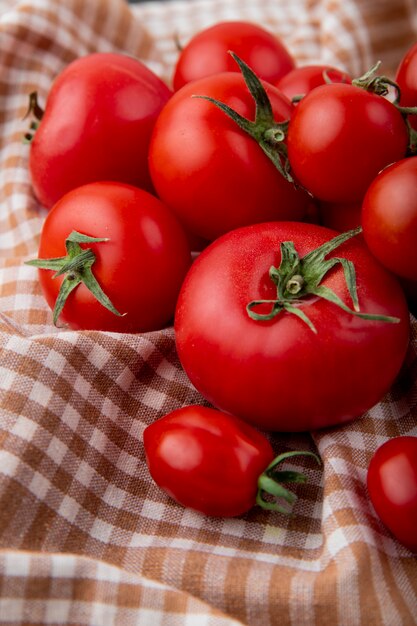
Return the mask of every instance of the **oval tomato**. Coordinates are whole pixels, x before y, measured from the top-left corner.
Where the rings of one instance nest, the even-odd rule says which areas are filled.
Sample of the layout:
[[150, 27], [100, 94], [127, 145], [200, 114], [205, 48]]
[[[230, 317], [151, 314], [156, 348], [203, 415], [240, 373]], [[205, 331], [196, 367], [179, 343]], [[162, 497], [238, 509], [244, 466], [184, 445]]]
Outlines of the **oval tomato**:
[[[359, 416], [379, 401], [394, 381], [404, 360], [409, 338], [409, 314], [403, 292], [396, 279], [374, 259], [359, 236], [328, 252], [323, 260], [328, 271], [316, 290], [313, 285], [323, 270], [305, 261], [305, 256], [338, 234], [321, 226], [302, 223], [274, 222], [237, 229], [216, 240], [202, 252], [188, 272], [179, 295], [174, 324], [179, 358], [192, 383], [208, 401], [221, 410], [232, 413], [266, 430], [283, 431], [305, 431], [343, 423]], [[349, 308], [353, 306], [342, 265], [332, 259], [341, 257], [354, 264], [356, 272], [358, 302], [362, 313], [392, 316], [390, 321], [364, 319], [326, 299], [330, 288]], [[252, 319], [257, 310], [261, 319]], [[294, 250], [303, 261], [300, 265]], [[293, 242], [293, 247], [283, 242]]]
[[217, 23], [197, 33], [180, 52], [175, 69], [173, 79], [174, 90], [178, 90], [188, 82], [225, 71], [236, 72], [236, 67], [228, 51], [233, 51], [247, 63], [259, 77], [269, 82], [274, 82], [294, 67], [295, 63], [290, 53], [280, 39], [258, 24], [242, 21], [227, 21]]
[[[321, 460], [311, 451], [295, 451], [285, 452], [275, 457], [269, 440], [250, 425], [231, 415], [204, 406], [187, 406], [175, 410], [145, 428], [143, 438], [147, 464], [153, 480], [174, 499], [184, 506], [189, 507], [207, 515], [227, 517], [241, 515], [257, 504], [265, 509], [289, 513], [288, 509], [275, 500], [282, 499], [291, 504], [295, 501], [296, 495], [285, 488], [282, 483], [293, 483], [306, 482], [306, 476], [299, 472], [277, 470], [279, 464], [287, 458], [302, 455], [312, 456], [319, 464]], [[273, 500], [266, 498], [267, 494], [274, 496]]]
[[369, 185], [382, 168], [406, 156], [409, 139], [408, 130], [401, 113], [394, 105], [385, 98], [350, 84], [329, 84], [317, 87], [304, 97], [296, 107], [290, 121], [287, 138], [288, 156], [295, 177], [312, 195], [321, 200], [341, 203], [361, 201]]
[[351, 83], [351, 78], [347, 73], [343, 71], [328, 65], [307, 65], [294, 68], [274, 83], [291, 101], [294, 98], [298, 99], [308, 93], [313, 89], [330, 81], [332, 83]]
[[[182, 281], [191, 261], [191, 255], [185, 234], [173, 215], [158, 199], [141, 189], [120, 183], [100, 182], [89, 184], [68, 192], [48, 213], [43, 226], [39, 249], [39, 259], [28, 263], [39, 267], [39, 281], [49, 307], [59, 314], [57, 299], [62, 292], [68, 293], [59, 318], [73, 329], [89, 329], [122, 332], [143, 332], [162, 328], [171, 320]], [[103, 305], [89, 287], [94, 278], [116, 311]], [[72, 231], [99, 241], [80, 241], [68, 239]], [[73, 261], [64, 274], [56, 276], [67, 254], [71, 257], [64, 262]], [[89, 268], [94, 276], [91, 280]]]
[[410, 280], [417, 281], [417, 155], [399, 161], [382, 170], [371, 184], [364, 198], [362, 210], [362, 223], [364, 238], [370, 250], [382, 264], [397, 275]]
[[[241, 74], [228, 72], [199, 80], [185, 86], [174, 94], [161, 113], [155, 126], [151, 141], [149, 155], [151, 176], [158, 195], [176, 214], [187, 230], [207, 240], [211, 240], [238, 226], [275, 219], [301, 219], [307, 211], [309, 197], [284, 178], [256, 141], [243, 130], [221, 110], [211, 102], [193, 95], [207, 96], [229, 105], [242, 116], [252, 120], [255, 115], [255, 104]], [[289, 118], [293, 110], [293, 104], [274, 87], [264, 83], [276, 121], [283, 121]]]
[[50, 208], [68, 191], [83, 184], [103, 180], [119, 181], [152, 190], [147, 161], [150, 135], [157, 116], [172, 93], [167, 86], [140, 61], [125, 55], [113, 53], [94, 53], [77, 59], [68, 65], [55, 79], [47, 99], [45, 110], [32, 140], [30, 148], [29, 167], [34, 193], [45, 207]]
[[[406, 53], [401, 60], [396, 72], [395, 81], [398, 85], [401, 93], [400, 100], [401, 107], [417, 107], [417, 41]], [[409, 122], [414, 129], [417, 129], [417, 115], [408, 115]]]
[[372, 458], [368, 468], [367, 477], [367, 485], [370, 498], [376, 512], [380, 519], [399, 541], [412, 551], [417, 553], [417, 437], [409, 436], [399, 436], [387, 441], [379, 447]]

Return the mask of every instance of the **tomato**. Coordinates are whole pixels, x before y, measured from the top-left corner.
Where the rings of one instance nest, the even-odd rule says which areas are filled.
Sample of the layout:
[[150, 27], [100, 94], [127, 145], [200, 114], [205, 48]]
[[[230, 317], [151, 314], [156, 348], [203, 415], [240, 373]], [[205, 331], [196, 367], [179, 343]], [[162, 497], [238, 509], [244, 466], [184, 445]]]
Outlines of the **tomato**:
[[[88, 184], [67, 193], [48, 213], [42, 229], [39, 250], [39, 259], [28, 263], [39, 267], [40, 284], [47, 303], [63, 323], [74, 329], [89, 329], [122, 332], [143, 332], [162, 328], [172, 319], [180, 286], [190, 265], [190, 250], [183, 230], [169, 210], [154, 195], [135, 187], [115, 182], [98, 182]], [[80, 254], [89, 255], [81, 267], [70, 268], [62, 275], [54, 276], [62, 265], [62, 259], [67, 253], [81, 263]], [[88, 286], [95, 279], [111, 303], [103, 304]], [[105, 241], [72, 241], [67, 239], [73, 231], [92, 238], [105, 238]], [[61, 312], [57, 300], [61, 289], [68, 294]], [[91, 280], [89, 266], [94, 276]]]
[[313, 89], [330, 81], [333, 83], [351, 83], [351, 78], [347, 73], [343, 71], [328, 65], [307, 65], [294, 68], [274, 83], [289, 99], [298, 98], [307, 94]]
[[[400, 100], [401, 107], [417, 107], [417, 41], [406, 53], [401, 60], [396, 72], [395, 81], [398, 85], [401, 93]], [[412, 127], [417, 129], [417, 114], [407, 116]]]
[[269, 82], [274, 82], [284, 75], [295, 66], [294, 60], [287, 48], [280, 39], [258, 24], [242, 21], [227, 21], [217, 23], [197, 33], [180, 52], [173, 75], [173, 86], [176, 91], [188, 82], [225, 71], [236, 71], [236, 66], [228, 53], [232, 50], [247, 63], [259, 77]]
[[377, 449], [369, 464], [367, 475], [367, 486], [370, 498], [376, 513], [384, 524], [400, 542], [413, 552], [417, 552], [417, 437], [411, 436], [399, 436], [388, 440]]
[[[245, 118], [253, 119], [255, 115], [255, 104], [242, 75], [236, 72], [228, 72], [189, 83], [175, 93], [161, 113], [156, 123], [150, 144], [149, 159], [151, 176], [158, 195], [176, 214], [188, 231], [209, 241], [234, 228], [252, 223], [278, 219], [301, 219], [307, 211], [309, 196], [284, 178], [257, 142], [213, 103], [202, 98], [191, 97], [196, 94], [213, 98], [229, 105]], [[289, 118], [294, 107], [276, 88], [264, 83], [276, 121], [283, 121]]]
[[[265, 430], [280, 431], [305, 431], [340, 424], [359, 416], [379, 401], [391, 386], [403, 363], [409, 340], [409, 314], [403, 292], [396, 279], [373, 258], [359, 235], [339, 234], [338, 242], [351, 237], [334, 250], [336, 232], [318, 225], [290, 222], [275, 222], [249, 226], [229, 232], [209, 245], [194, 262], [184, 281], [177, 303], [174, 325], [178, 354], [184, 369], [194, 386], [216, 408], [236, 415]], [[366, 319], [326, 299], [331, 289], [351, 310], [354, 305], [341, 262], [331, 260], [344, 258], [355, 267], [358, 301], [361, 314], [390, 316], [390, 319]], [[325, 259], [316, 266], [313, 258], [305, 256], [323, 244], [327, 245]], [[324, 270], [328, 270], [320, 284], [316, 282]]]
[[40, 122], [31, 142], [29, 162], [30, 174], [35, 195], [45, 207], [50, 208], [68, 191], [85, 183], [106, 180], [117, 181], [135, 185], [151, 191], [152, 187], [147, 164], [148, 148], [151, 132], [157, 116], [172, 93], [155, 74], [139, 61], [126, 55], [111, 53], [94, 53], [72, 61], [56, 78], [49, 93], [44, 113], [38, 112]]
[[311, 194], [320, 200], [343, 203], [361, 201], [369, 185], [382, 168], [406, 156], [409, 141], [408, 130], [402, 115], [396, 106], [385, 98], [354, 85], [339, 83], [319, 86], [306, 95], [296, 107], [290, 121], [287, 138], [288, 156], [295, 177]]
[[397, 275], [417, 282], [417, 155], [399, 161], [384, 169], [375, 179], [370, 186], [363, 201], [362, 216], [363, 233], [368, 247], [380, 262]]
[[241, 515], [257, 504], [266, 509], [290, 512], [278, 503], [265, 498], [268, 493], [292, 503], [297, 496], [283, 487], [282, 482], [305, 482], [306, 476], [297, 472], [276, 471], [278, 464], [285, 459], [297, 455], [310, 455], [320, 464], [320, 460], [314, 453], [307, 451], [286, 452], [275, 458], [270, 442], [264, 435], [245, 422], [231, 415], [204, 406], [187, 406], [175, 410], [146, 427], [143, 436], [147, 464], [151, 475], [156, 483], [180, 504], [211, 516], [231, 517]]

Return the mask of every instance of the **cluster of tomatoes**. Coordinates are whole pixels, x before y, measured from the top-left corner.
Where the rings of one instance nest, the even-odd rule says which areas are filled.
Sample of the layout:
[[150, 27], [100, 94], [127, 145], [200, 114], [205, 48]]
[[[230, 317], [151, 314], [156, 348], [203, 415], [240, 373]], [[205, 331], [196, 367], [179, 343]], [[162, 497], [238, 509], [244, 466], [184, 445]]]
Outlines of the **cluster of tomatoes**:
[[[200, 32], [180, 52], [170, 88], [138, 60], [122, 54], [92, 54], [74, 61], [56, 77], [43, 111], [34, 93], [31, 98], [32, 126], [29, 168], [35, 196], [48, 211], [41, 235], [38, 259], [28, 262], [38, 267], [41, 286], [55, 319], [75, 329], [94, 329], [121, 332], [148, 332], [173, 323], [179, 358], [192, 383], [213, 407], [184, 407], [148, 426], [143, 436], [148, 465], [154, 480], [181, 503], [211, 515], [240, 515], [257, 502], [266, 508], [282, 510], [276, 499], [292, 500], [294, 496], [280, 483], [304, 481], [303, 474], [276, 469], [288, 453], [275, 459], [268, 439], [258, 431], [304, 431], [342, 424], [359, 416], [376, 404], [391, 386], [403, 364], [409, 341], [409, 310], [417, 284], [417, 158], [414, 154], [417, 114], [417, 44], [401, 62], [395, 82], [378, 74], [378, 65], [357, 80], [339, 69], [325, 66], [297, 66], [282, 42], [256, 24], [226, 21]], [[384, 522], [386, 510], [404, 525], [390, 527], [405, 544], [416, 550], [417, 494], [416, 438], [409, 437], [395, 449], [389, 472], [376, 460], [370, 467], [369, 491]], [[392, 492], [392, 474], [401, 471], [402, 499]]]

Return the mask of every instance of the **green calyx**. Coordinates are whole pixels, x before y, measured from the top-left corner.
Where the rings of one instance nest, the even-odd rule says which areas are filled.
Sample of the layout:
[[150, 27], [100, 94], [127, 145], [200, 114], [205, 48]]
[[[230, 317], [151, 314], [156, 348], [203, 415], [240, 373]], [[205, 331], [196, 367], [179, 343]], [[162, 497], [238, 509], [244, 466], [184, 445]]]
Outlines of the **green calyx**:
[[[316, 334], [317, 330], [300, 306], [305, 298], [312, 295], [322, 298], [336, 305], [343, 310], [355, 316], [368, 320], [397, 323], [401, 320], [395, 317], [360, 312], [356, 283], [356, 276], [354, 264], [346, 258], [334, 257], [326, 259], [327, 255], [349, 239], [361, 232], [361, 227], [342, 233], [300, 258], [292, 241], [281, 242], [281, 262], [279, 267], [271, 266], [269, 270], [269, 277], [276, 287], [277, 295], [275, 299], [267, 300], [253, 300], [245, 307], [250, 318], [256, 321], [270, 321], [284, 310], [299, 317]], [[320, 283], [331, 269], [338, 264], [342, 266], [344, 276], [352, 302], [353, 308], [350, 307], [339, 298], [335, 292]], [[255, 310], [261, 306], [267, 305], [269, 310], [265, 313], [260, 313]]]
[[80, 243], [94, 243], [107, 242], [108, 238], [98, 238], [87, 236], [76, 231], [72, 231], [65, 241], [67, 255], [62, 257], [43, 259], [36, 259], [25, 262], [28, 265], [34, 266], [40, 269], [51, 270], [55, 271], [53, 278], [60, 276], [65, 275], [60, 288], [53, 312], [53, 318], [54, 324], [56, 324], [68, 297], [73, 290], [79, 285], [83, 283], [95, 297], [100, 304], [117, 316], [121, 316], [101, 287], [91, 270], [96, 258], [92, 248], [81, 248]]
[[284, 142], [288, 128], [289, 120], [275, 122], [270, 100], [260, 80], [247, 64], [234, 53], [229, 52], [238, 65], [242, 74], [247, 87], [255, 102], [255, 117], [254, 121], [249, 120], [226, 104], [220, 101], [205, 95], [194, 95], [193, 97], [205, 99], [215, 105], [229, 117], [244, 131], [256, 141], [281, 174], [290, 182], [295, 183], [290, 171], [286, 146]]
[[[260, 476], [258, 479], [258, 490], [256, 500], [256, 504], [267, 510], [277, 511], [288, 515], [292, 511], [278, 503], [276, 499], [285, 501], [292, 506], [298, 497], [295, 494], [284, 487], [283, 484], [290, 483], [307, 483], [307, 478], [303, 473], [290, 470], [277, 470], [277, 465], [289, 458], [296, 456], [310, 456], [316, 461], [318, 465], [321, 465], [321, 460], [315, 453], [308, 451], [290, 451], [279, 455], [275, 458]], [[268, 495], [273, 497], [273, 500], [265, 499]]]
[[31, 143], [33, 138], [34, 134], [38, 128], [44, 114], [44, 110], [39, 105], [36, 91], [29, 94], [29, 103], [27, 111], [23, 119], [25, 119], [31, 115], [35, 118], [31, 122], [29, 128], [29, 132], [26, 133], [23, 138], [23, 143]]

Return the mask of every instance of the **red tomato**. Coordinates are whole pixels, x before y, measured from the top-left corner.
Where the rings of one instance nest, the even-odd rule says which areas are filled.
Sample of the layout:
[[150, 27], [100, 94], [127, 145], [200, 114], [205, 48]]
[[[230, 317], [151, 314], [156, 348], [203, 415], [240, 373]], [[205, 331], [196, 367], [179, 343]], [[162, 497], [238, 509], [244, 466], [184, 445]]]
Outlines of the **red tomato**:
[[148, 426], [145, 430], [143, 436], [147, 462], [152, 477], [158, 485], [179, 503], [208, 515], [228, 517], [242, 514], [254, 506], [256, 499], [259, 477], [273, 459], [274, 454], [270, 443], [263, 435], [249, 425], [236, 418], [210, 408], [199, 406], [191, 406], [176, 410]]
[[[39, 251], [39, 259], [54, 259], [67, 255], [66, 240], [72, 231], [96, 238], [107, 238], [107, 241], [82, 243], [75, 247], [78, 254], [89, 247], [94, 255], [91, 271], [102, 289], [120, 316], [102, 305], [82, 281], [70, 292], [64, 305], [60, 319], [74, 329], [89, 329], [122, 332], [141, 332], [159, 329], [166, 325], [172, 318], [179, 289], [190, 262], [190, 251], [185, 234], [170, 211], [157, 199], [147, 192], [135, 187], [113, 182], [99, 182], [89, 184], [68, 192], [48, 213], [42, 229]], [[51, 309], [55, 307], [59, 291], [64, 280], [64, 275], [54, 277], [58, 267], [53, 269], [39, 269], [39, 280], [46, 300]], [[76, 270], [65, 274], [67, 282], [78, 281], [80, 275]], [[83, 277], [88, 271], [85, 267], [79, 270]]]
[[363, 233], [368, 247], [381, 263], [397, 275], [417, 282], [417, 156], [404, 159], [393, 164], [382, 171], [371, 184], [365, 196], [362, 211], [362, 219]]
[[259, 25], [253, 23], [241, 21], [228, 21], [218, 23], [195, 34], [180, 53], [175, 69], [173, 79], [174, 90], [178, 90], [188, 82], [225, 71], [236, 72], [236, 66], [229, 54], [230, 50], [234, 52], [246, 62], [259, 77], [269, 82], [274, 82], [294, 67], [295, 63], [290, 53], [280, 39]]
[[[261, 148], [259, 144], [213, 103], [201, 98], [191, 97], [195, 94], [212, 97], [229, 105], [245, 118], [253, 119], [255, 115], [255, 103], [240, 73], [228, 72], [199, 80], [185, 86], [174, 94], [159, 116], [151, 140], [149, 156], [151, 176], [158, 195], [176, 214], [187, 230], [207, 240], [211, 240], [234, 228], [256, 222], [279, 219], [301, 219], [307, 211], [309, 197], [284, 178]], [[276, 88], [263, 83], [271, 101], [274, 117], [278, 122], [288, 119], [293, 110], [292, 104]]]
[[147, 161], [149, 140], [156, 117], [171, 95], [171, 91], [156, 75], [138, 60], [121, 54], [109, 53], [94, 53], [75, 60], [66, 67], [55, 80], [48, 96], [45, 111], [31, 143], [29, 166], [35, 195], [44, 206], [49, 208], [68, 191], [85, 183], [106, 180], [119, 181], [152, 190]]
[[321, 200], [344, 203], [357, 201], [362, 199], [369, 185], [380, 170], [389, 164], [405, 157], [409, 141], [408, 130], [401, 113], [394, 105], [385, 98], [350, 84], [330, 84], [317, 87], [304, 97], [296, 107], [289, 124], [287, 139], [289, 161], [296, 178], [312, 195]]
[[[226, 517], [241, 515], [257, 504], [265, 509], [288, 513], [289, 509], [279, 503], [280, 498], [292, 504], [297, 496], [285, 488], [282, 483], [295, 483], [306, 482], [306, 476], [298, 472], [277, 470], [279, 464], [287, 458], [302, 455], [312, 456], [320, 465], [320, 459], [311, 451], [296, 451], [284, 452], [275, 458], [271, 445], [266, 437], [244, 421], [220, 411], [201, 406], [188, 406], [173, 411], [145, 428], [143, 438], [147, 464], [153, 480], [174, 499], [184, 506], [189, 507], [207, 515]], [[274, 496], [272, 501], [267, 494]]]
[[[401, 92], [400, 105], [404, 107], [417, 107], [417, 41], [407, 52], [402, 59], [397, 70], [395, 80], [399, 87]], [[417, 115], [409, 115], [408, 118], [410, 123], [413, 128], [417, 129]]]
[[[363, 319], [316, 295], [315, 281], [322, 271], [307, 264], [303, 257], [335, 236], [336, 232], [313, 224], [277, 222], [250, 226], [232, 231], [209, 245], [195, 261], [185, 279], [178, 299], [174, 325], [179, 358], [192, 383], [207, 400], [219, 409], [236, 415], [266, 430], [281, 431], [305, 431], [343, 423], [359, 416], [379, 401], [392, 384], [404, 360], [409, 340], [409, 314], [403, 292], [396, 279], [374, 259], [359, 235], [327, 254], [326, 260], [342, 257], [353, 263], [356, 273], [358, 300], [361, 313], [393, 316], [397, 322]], [[340, 262], [323, 279], [322, 286], [331, 289], [351, 308], [352, 302]], [[290, 246], [284, 246], [287, 269], [280, 280], [279, 295], [276, 280], [283, 242], [293, 242], [302, 263], [298, 263]], [[259, 306], [259, 314], [282, 311], [271, 319], [252, 320], [248, 312], [248, 303], [267, 301]], [[299, 315], [306, 315], [312, 324], [312, 328]], [[293, 309], [283, 309], [284, 303]]]
[[371, 501], [378, 516], [385, 525], [400, 542], [413, 552], [417, 552], [417, 437], [409, 436], [399, 436], [387, 441], [379, 447], [370, 462], [367, 475], [367, 486]]
[[328, 65], [308, 65], [296, 67], [279, 79], [275, 84], [290, 100], [305, 95], [318, 86], [326, 84], [328, 79], [333, 83], [351, 83], [351, 78], [347, 73]]

